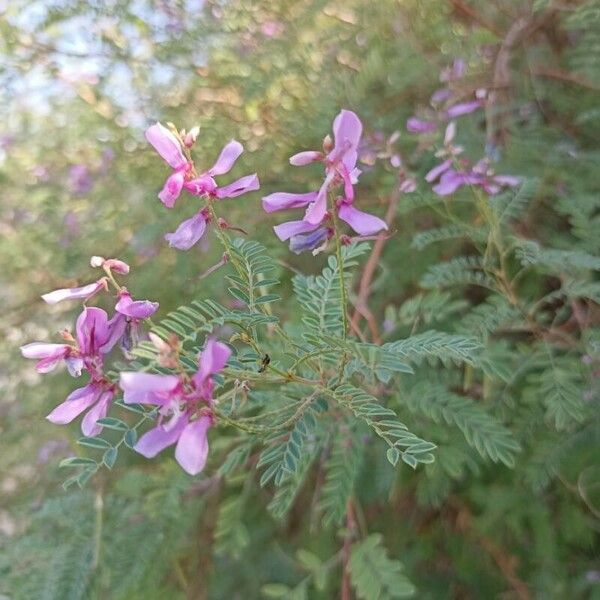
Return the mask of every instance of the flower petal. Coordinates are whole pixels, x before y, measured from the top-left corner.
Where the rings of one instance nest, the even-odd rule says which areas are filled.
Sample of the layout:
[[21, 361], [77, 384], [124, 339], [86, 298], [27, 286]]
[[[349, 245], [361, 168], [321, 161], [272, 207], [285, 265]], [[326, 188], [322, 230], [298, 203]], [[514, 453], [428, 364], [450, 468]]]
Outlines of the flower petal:
[[291, 237], [289, 246], [291, 251], [297, 254], [307, 250], [312, 250], [322, 244], [327, 239], [329, 232], [327, 228], [320, 228], [313, 232], [305, 235], [296, 235]]
[[324, 158], [322, 152], [316, 151], [303, 151], [292, 156], [289, 160], [290, 164], [294, 166], [302, 166], [318, 161], [322, 160]]
[[105, 354], [109, 353], [115, 345], [122, 337], [124, 335], [127, 324], [127, 320], [125, 315], [118, 312], [108, 321], [107, 325], [109, 332], [109, 336], [107, 340], [99, 349], [100, 353]]
[[126, 404], [150, 404], [162, 406], [167, 403], [180, 384], [179, 377], [172, 375], [163, 375], [138, 372], [121, 372], [119, 384], [124, 393], [123, 399]]
[[190, 193], [197, 196], [210, 195], [216, 191], [217, 185], [214, 179], [209, 174], [202, 174], [202, 175], [194, 179], [184, 182], [184, 188]]
[[92, 355], [97, 354], [102, 346], [107, 343], [110, 338], [110, 331], [108, 325], [108, 317], [106, 312], [102, 309], [95, 307], [84, 307], [84, 309], [78, 318], [76, 324], [76, 335], [80, 350], [85, 355]]
[[174, 418], [175, 422], [171, 421], [167, 426], [161, 424], [150, 430], [140, 437], [134, 448], [138, 452], [147, 458], [153, 458], [160, 452], [167, 447], [176, 443], [180, 436], [188, 421], [187, 415], [180, 415]]
[[423, 120], [416, 117], [411, 117], [407, 120], [406, 127], [408, 132], [416, 134], [427, 133], [431, 132], [437, 129], [437, 125], [435, 122]]
[[214, 165], [208, 172], [209, 175], [216, 176], [229, 172], [238, 158], [243, 152], [243, 148], [242, 144], [235, 140], [232, 140], [224, 147]]
[[62, 358], [69, 347], [65, 344], [35, 342], [19, 347], [23, 357], [30, 359], [38, 359], [54, 357]]
[[442, 175], [438, 184], [432, 188], [435, 193], [441, 196], [449, 195], [454, 192], [460, 187], [466, 183], [465, 175], [452, 170], [448, 170]]
[[205, 232], [207, 223], [204, 215], [201, 210], [197, 214], [181, 223], [175, 232], [164, 235], [166, 240], [168, 241], [170, 246], [182, 250], [188, 250], [195, 245]]
[[319, 191], [315, 202], [309, 205], [305, 213], [304, 220], [307, 222], [316, 226], [320, 224], [323, 220], [327, 211], [327, 195], [329, 186], [335, 175], [335, 171], [331, 170], [327, 175]]
[[87, 300], [97, 293], [100, 289], [105, 288], [106, 290], [106, 283], [104, 277], [96, 282], [81, 287], [60, 289], [41, 295], [42, 299], [47, 303], [53, 305], [63, 300], [72, 299], [83, 299]]
[[294, 193], [276, 192], [262, 198], [262, 202], [263, 208], [268, 214], [276, 211], [294, 208], [304, 207], [308, 204], [315, 201], [318, 194], [317, 192], [299, 193]]
[[183, 153], [179, 142], [173, 133], [159, 123], [157, 123], [146, 130], [145, 135], [146, 139], [155, 149], [159, 154], [169, 165], [175, 169], [181, 168], [188, 163]]
[[231, 350], [226, 344], [216, 341], [212, 338], [208, 338], [203, 349], [199, 355], [199, 370], [194, 376], [194, 380], [200, 383], [209, 376], [222, 370], [231, 355]]
[[55, 408], [46, 418], [51, 422], [55, 424], [66, 424], [72, 421], [90, 406], [96, 402], [102, 389], [97, 385], [92, 383], [80, 388], [76, 389], [68, 396], [66, 400]]
[[296, 235], [312, 231], [318, 227], [318, 224], [315, 225], [302, 220], [286, 222], [273, 227], [276, 235], [281, 241], [285, 241]]
[[388, 229], [387, 224], [380, 218], [370, 214], [360, 211], [349, 204], [342, 204], [339, 208], [338, 213], [340, 218], [346, 222], [360, 235], [372, 235], [384, 229]]
[[437, 165], [430, 170], [425, 176], [425, 180], [430, 183], [436, 180], [440, 175], [448, 170], [452, 165], [452, 159], [447, 159], [447, 160]]
[[447, 109], [446, 114], [447, 118], [451, 119], [460, 116], [471, 113], [478, 109], [482, 106], [482, 102], [478, 100], [462, 103], [457, 104]]
[[334, 118], [333, 128], [335, 143], [334, 148], [328, 158], [333, 161], [342, 160], [349, 172], [355, 167], [357, 157], [357, 148], [362, 132], [362, 124], [359, 118], [353, 111], [343, 110]]
[[83, 418], [81, 425], [82, 433], [87, 437], [93, 437], [99, 434], [102, 430], [102, 426], [95, 423], [100, 419], [106, 417], [112, 400], [114, 395], [114, 391], [106, 391], [101, 394], [99, 399], [90, 409]]
[[176, 201], [180, 194], [184, 184], [185, 178], [185, 174], [183, 170], [178, 170], [169, 176], [165, 182], [164, 186], [158, 196], [161, 201], [166, 207], [171, 208], [174, 206]]
[[217, 188], [216, 193], [216, 198], [230, 198], [238, 196], [248, 192], [258, 190], [260, 187], [259, 179], [256, 173], [243, 177], [223, 187]]
[[203, 470], [208, 456], [209, 446], [208, 447], [207, 433], [212, 423], [211, 417], [203, 416], [187, 425], [180, 435], [175, 452], [175, 457], [177, 461], [185, 471], [191, 475], [195, 475], [199, 473]]
[[142, 300], [134, 301], [128, 292], [122, 291], [119, 295], [119, 300], [115, 306], [115, 310], [124, 315], [138, 319], [144, 319], [149, 317], [155, 313], [159, 306], [158, 302], [153, 302], [146, 300]]

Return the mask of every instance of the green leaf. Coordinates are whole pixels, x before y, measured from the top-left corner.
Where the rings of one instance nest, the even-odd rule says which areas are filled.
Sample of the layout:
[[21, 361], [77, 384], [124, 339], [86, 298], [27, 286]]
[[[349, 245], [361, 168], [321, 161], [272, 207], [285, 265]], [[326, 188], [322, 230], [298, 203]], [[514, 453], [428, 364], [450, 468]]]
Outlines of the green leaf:
[[108, 441], [98, 437], [82, 437], [77, 440], [78, 444], [89, 447], [99, 449], [105, 449], [113, 447]]
[[110, 429], [121, 431], [127, 431], [129, 428], [127, 424], [123, 421], [117, 418], [109, 417], [105, 417], [97, 420], [97, 424]]
[[91, 458], [79, 457], [70, 457], [64, 459], [59, 463], [59, 467], [76, 467], [83, 466], [87, 467], [90, 466], [97, 467], [97, 462]]
[[111, 470], [114, 465], [118, 456], [118, 448], [109, 448], [104, 454], [103, 459], [103, 463]]
[[126, 432], [126, 433], [123, 439], [126, 446], [130, 448], [131, 449], [133, 449], [137, 441], [137, 434], [136, 430], [132, 429], [131, 429]]

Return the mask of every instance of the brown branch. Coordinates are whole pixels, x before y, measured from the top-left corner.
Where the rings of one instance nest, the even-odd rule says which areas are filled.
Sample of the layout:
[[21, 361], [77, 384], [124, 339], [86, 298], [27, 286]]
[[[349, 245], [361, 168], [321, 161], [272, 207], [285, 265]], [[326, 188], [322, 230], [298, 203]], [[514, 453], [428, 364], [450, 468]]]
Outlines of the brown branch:
[[585, 78], [576, 74], [558, 69], [554, 69], [540, 66], [541, 67], [533, 67], [530, 72], [535, 76], [548, 78], [570, 83], [592, 90], [596, 91], [600, 90], [600, 86]]
[[352, 543], [356, 532], [356, 521], [354, 511], [354, 506], [351, 497], [348, 501], [346, 511], [346, 527], [347, 531], [342, 551], [342, 565], [343, 571], [342, 575], [341, 596], [341, 600], [352, 600], [350, 576], [348, 565], [350, 560]]
[[489, 20], [478, 12], [472, 7], [462, 0], [449, 0], [450, 3], [455, 10], [459, 13], [478, 24], [489, 31], [495, 34], [497, 37], [502, 38], [504, 34], [496, 25], [496, 24]]
[[[379, 263], [385, 241], [389, 238], [381, 237], [376, 240], [361, 277], [359, 286], [358, 295], [355, 305], [355, 310], [350, 323], [352, 330], [357, 331], [361, 316], [365, 318], [369, 327], [373, 341], [378, 344], [382, 343], [375, 317], [368, 307], [368, 300], [371, 290], [371, 284], [376, 269]], [[384, 219], [390, 229], [393, 222], [397, 206], [401, 193], [397, 187], [390, 197], [387, 211]]]
[[455, 510], [455, 526], [457, 530], [476, 540], [490, 556], [496, 564], [505, 579], [511, 587], [519, 600], [531, 600], [531, 594], [526, 583], [520, 578], [517, 572], [518, 562], [518, 558], [510, 554], [501, 546], [495, 542], [484, 536], [478, 536], [474, 530], [472, 524], [472, 516], [469, 508], [458, 497], [450, 497], [448, 504]]

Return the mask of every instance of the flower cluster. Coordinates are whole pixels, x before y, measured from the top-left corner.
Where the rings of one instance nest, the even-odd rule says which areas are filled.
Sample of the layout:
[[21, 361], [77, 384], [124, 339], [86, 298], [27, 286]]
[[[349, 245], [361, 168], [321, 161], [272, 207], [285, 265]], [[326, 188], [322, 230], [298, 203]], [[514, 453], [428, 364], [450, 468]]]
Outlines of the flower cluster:
[[[466, 63], [461, 59], [457, 59], [450, 68], [444, 69], [440, 75], [440, 82], [447, 84], [433, 93], [430, 99], [430, 107], [423, 109], [419, 116], [415, 115], [410, 117], [406, 122], [407, 131], [414, 134], [428, 134], [433, 132], [450, 120], [473, 112], [483, 107], [487, 92], [482, 88], [476, 89], [473, 97], [465, 99], [464, 94], [457, 86], [465, 76], [466, 70]], [[472, 90], [466, 94], [474, 94]]]
[[[214, 376], [224, 368], [231, 354], [228, 346], [209, 337], [198, 357], [198, 367], [193, 375], [187, 374], [179, 358], [183, 349], [178, 338], [164, 340], [150, 332], [148, 336], [158, 351], [158, 366], [172, 370], [171, 375], [130, 371], [121, 372], [118, 380], [111, 380], [105, 368], [105, 358], [118, 343], [126, 358], [144, 335], [141, 325], [158, 310], [158, 303], [135, 299], [114, 277], [129, 274], [129, 267], [124, 261], [93, 256], [90, 266], [104, 270], [103, 276], [80, 287], [59, 289], [43, 295], [42, 299], [50, 305], [70, 299], [83, 301], [83, 309], [76, 322], [75, 334], [62, 331], [62, 343], [33, 342], [20, 348], [24, 357], [37, 360], [37, 372], [48, 373], [63, 361], [72, 376], [79, 377], [84, 370], [89, 376], [87, 384], [74, 391], [46, 417], [53, 423], [67, 424], [85, 412], [81, 425], [84, 436], [97, 436], [120, 386], [124, 403], [155, 406], [156, 424], [135, 443], [134, 450], [151, 459], [168, 446], [176, 445], [175, 458], [186, 472], [195, 475], [204, 469], [208, 453], [207, 433], [217, 419]], [[340, 232], [340, 220], [346, 223], [361, 237], [372, 236], [388, 228], [384, 220], [355, 208], [355, 187], [362, 172], [356, 166], [360, 154], [367, 167], [380, 157], [398, 171], [399, 191], [408, 192], [415, 190], [415, 181], [404, 169], [400, 154], [393, 147], [399, 135], [361, 142], [362, 124], [355, 112], [342, 110], [333, 121], [333, 138], [326, 136], [321, 151], [303, 151], [289, 158], [294, 167], [320, 162], [324, 170], [324, 180], [318, 189], [302, 193], [275, 192], [261, 198], [266, 213], [298, 208], [305, 209], [302, 219], [277, 224], [273, 229], [281, 241], [289, 240], [292, 252], [311, 250], [316, 254], [335, 234], [337, 242], [350, 243], [352, 239]], [[191, 248], [201, 237], [213, 218], [219, 228], [233, 228], [215, 214], [213, 202], [259, 189], [257, 174], [243, 177], [227, 185], [219, 186], [214, 178], [228, 173], [243, 151], [241, 144], [234, 140], [225, 145], [214, 165], [199, 174], [189, 153], [199, 134], [198, 127], [186, 132], [157, 123], [146, 130], [146, 138], [173, 170], [159, 194], [160, 201], [171, 210], [183, 190], [205, 200], [204, 206], [165, 238], [171, 246], [184, 250]], [[452, 120], [446, 127], [443, 147], [435, 154], [441, 161], [425, 177], [438, 195], [448, 195], [464, 185], [480, 186], [487, 194], [494, 194], [504, 187], [518, 184], [516, 177], [494, 175], [488, 160], [483, 160], [470, 167], [460, 157], [463, 148], [454, 144], [456, 125]], [[111, 317], [102, 308], [85, 305], [97, 294], [114, 290], [114, 311]], [[443, 120], [471, 112], [482, 104], [477, 101], [453, 105], [443, 111]], [[450, 83], [462, 77], [464, 66], [459, 62], [441, 78]], [[409, 124], [409, 130], [428, 133], [439, 126], [413, 120]], [[453, 93], [450, 87], [437, 91], [432, 103], [450, 101]]]
[[57, 406], [46, 418], [56, 424], [68, 424], [87, 410], [80, 426], [85, 437], [98, 435], [103, 428], [96, 421], [106, 416], [117, 389], [116, 383], [111, 381], [104, 373], [104, 358], [120, 342], [123, 349], [131, 348], [139, 337], [139, 323], [150, 316], [158, 309], [158, 303], [142, 300], [134, 301], [127, 289], [115, 283], [114, 273], [123, 275], [129, 273], [129, 266], [122, 261], [94, 256], [91, 260], [91, 266], [103, 268], [106, 275], [95, 282], [80, 287], [60, 289], [42, 295], [43, 300], [51, 305], [66, 300], [88, 300], [102, 290], [108, 290], [109, 282], [115, 286], [117, 299], [112, 318], [101, 308], [84, 306], [76, 322], [75, 337], [68, 330], [61, 333], [63, 343], [34, 342], [20, 347], [24, 357], [37, 360], [36, 368], [39, 373], [46, 373], [56, 368], [63, 360], [70, 374], [75, 377], [81, 376], [82, 371], [86, 371], [90, 378], [86, 385], [73, 391], [61, 405]]
[[[386, 223], [377, 217], [354, 208], [354, 187], [361, 172], [356, 166], [359, 142], [362, 134], [362, 123], [354, 112], [343, 110], [337, 115], [333, 123], [334, 140], [325, 137], [322, 151], [304, 151], [292, 156], [289, 162], [294, 166], [301, 166], [320, 161], [324, 165], [325, 177], [319, 190], [306, 193], [296, 193], [276, 192], [262, 198], [264, 210], [269, 213], [282, 210], [297, 208], [306, 208], [304, 217], [300, 220], [286, 222], [274, 227], [275, 234], [283, 241], [290, 240], [290, 249], [295, 252], [316, 248], [333, 235], [332, 216], [329, 210], [335, 210], [339, 218], [349, 224], [351, 228], [360, 235], [372, 235], [388, 228]], [[339, 187], [341, 192], [338, 197], [333, 194]], [[332, 201], [328, 208], [328, 199], [331, 195]]]
[[[225, 186], [219, 186], [214, 178], [228, 173], [244, 150], [242, 145], [233, 139], [222, 150], [217, 160], [211, 168], [199, 174], [188, 152], [196, 141], [199, 131], [197, 127], [187, 132], [178, 133], [175, 128], [169, 129], [157, 122], [146, 131], [146, 138], [159, 154], [173, 170], [172, 174], [168, 177], [158, 197], [167, 208], [173, 208], [183, 189], [192, 195], [202, 197], [209, 201], [231, 198], [259, 189], [259, 181], [256, 173], [241, 178]], [[175, 232], [167, 234], [165, 238], [171, 246], [181, 250], [188, 250], [197, 243], [204, 233], [211, 219], [208, 206], [204, 206], [190, 218], [182, 222]]]
[[443, 159], [441, 163], [432, 168], [425, 176], [425, 180], [429, 183], [438, 182], [432, 189], [437, 195], [444, 196], [452, 194], [461, 187], [467, 185], [481, 187], [488, 195], [494, 195], [500, 192], [503, 187], [515, 187], [522, 181], [519, 177], [508, 175], [496, 175], [491, 167], [490, 160], [486, 158], [480, 160], [472, 166], [463, 158], [459, 158], [463, 151], [463, 147], [453, 144], [456, 132], [456, 122], [450, 122], [446, 128], [443, 147], [436, 152], [436, 157]]
[[522, 179], [509, 175], [495, 175], [490, 159], [486, 157], [472, 164], [460, 156], [464, 151], [463, 147], [453, 144], [456, 133], [456, 122], [452, 119], [472, 113], [483, 107], [487, 94], [485, 89], [475, 89], [475, 98], [462, 102], [457, 86], [463, 79], [467, 68], [463, 60], [457, 59], [450, 68], [444, 69], [440, 75], [440, 81], [447, 84], [433, 93], [430, 100], [431, 107], [421, 112], [425, 117], [413, 116], [409, 118], [406, 125], [409, 132], [420, 136], [425, 147], [435, 144], [435, 136], [430, 135], [445, 125], [443, 145], [434, 155], [442, 161], [425, 174], [425, 180], [429, 183], [437, 182], [431, 189], [440, 196], [448, 196], [464, 186], [480, 187], [486, 194], [493, 195], [499, 193], [503, 187], [513, 187], [519, 184]]

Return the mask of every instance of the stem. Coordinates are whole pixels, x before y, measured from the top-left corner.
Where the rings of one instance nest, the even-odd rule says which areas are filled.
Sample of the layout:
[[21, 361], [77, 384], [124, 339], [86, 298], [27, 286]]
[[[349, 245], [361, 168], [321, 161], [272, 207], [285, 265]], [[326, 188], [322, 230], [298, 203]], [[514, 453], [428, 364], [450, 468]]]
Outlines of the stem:
[[342, 329], [343, 327], [342, 338], [346, 340], [348, 325], [347, 302], [347, 293], [345, 281], [344, 264], [341, 241], [339, 232], [340, 226], [335, 207], [333, 207], [332, 211], [334, 227], [334, 233], [336, 249], [336, 254], [339, 276], [341, 292]]
[[92, 570], [98, 567], [101, 548], [101, 542], [103, 523], [103, 501], [102, 492], [99, 490], [96, 495], [94, 503], [95, 515], [94, 546], [92, 565]]

